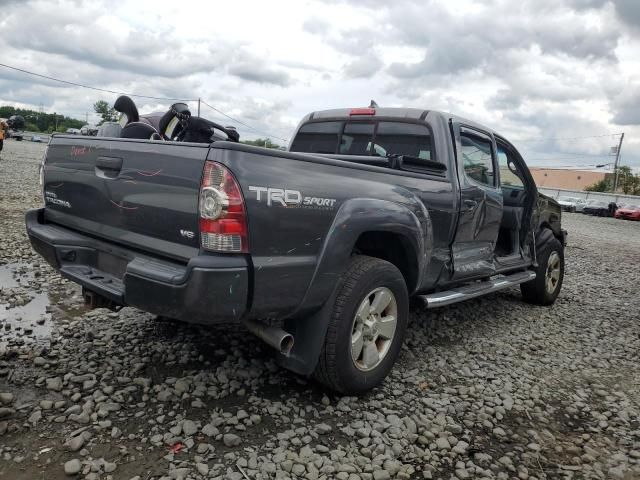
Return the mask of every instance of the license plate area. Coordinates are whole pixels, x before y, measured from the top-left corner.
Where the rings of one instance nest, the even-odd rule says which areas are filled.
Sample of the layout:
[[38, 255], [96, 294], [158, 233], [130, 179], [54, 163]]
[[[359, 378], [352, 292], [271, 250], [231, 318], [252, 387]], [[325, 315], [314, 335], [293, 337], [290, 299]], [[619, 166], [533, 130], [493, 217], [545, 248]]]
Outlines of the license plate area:
[[109, 274], [112, 276], [122, 280], [124, 276], [128, 262], [128, 260], [106, 252], [98, 251], [97, 256], [96, 269]]

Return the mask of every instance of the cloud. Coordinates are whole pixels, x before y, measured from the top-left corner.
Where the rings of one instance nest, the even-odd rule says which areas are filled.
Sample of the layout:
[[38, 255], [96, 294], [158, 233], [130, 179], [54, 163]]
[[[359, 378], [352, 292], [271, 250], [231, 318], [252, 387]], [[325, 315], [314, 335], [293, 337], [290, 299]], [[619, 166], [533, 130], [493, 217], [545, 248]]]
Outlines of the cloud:
[[640, 85], [636, 84], [630, 86], [613, 100], [612, 105], [613, 113], [612, 122], [618, 125], [631, 125], [640, 126]]
[[331, 23], [326, 19], [317, 17], [313, 17], [306, 20], [303, 24], [303, 30], [309, 33], [316, 35], [323, 35], [331, 29]]
[[637, 31], [640, 31], [640, 3], [636, 0], [613, 0], [618, 16], [623, 23], [631, 27]]
[[382, 68], [383, 63], [379, 57], [373, 52], [368, 53], [368, 54], [354, 60], [344, 66], [344, 72], [347, 77], [352, 78], [368, 78], [372, 76]]
[[235, 64], [228, 69], [229, 73], [243, 79], [251, 82], [272, 84], [282, 86], [287, 86], [292, 81], [286, 72], [274, 68], [256, 60], [253, 60]]
[[[535, 138], [590, 136], [625, 130], [625, 160], [640, 164], [640, 82], [640, 2], [633, 0], [509, 0], [310, 0], [306, 2], [283, 0], [282, 9], [254, 0], [237, 0], [233, 8], [223, 13], [210, 1], [194, 0], [189, 9], [168, 0], [81, 1], [77, 0], [0, 0], [0, 48], [4, 63], [51, 76], [107, 89], [162, 97], [201, 98], [225, 112], [264, 131], [287, 138], [303, 114], [320, 109], [367, 104], [374, 97], [380, 104], [451, 111], [488, 125], [517, 141]], [[74, 87], [0, 68], [0, 102], [81, 115], [99, 98], [112, 102], [116, 95]], [[530, 158], [575, 154], [579, 163], [608, 151], [607, 139], [559, 143], [553, 140], [522, 144]], [[172, 102], [168, 100], [135, 99], [142, 111], [163, 110]], [[202, 113], [224, 124], [234, 123], [205, 107]], [[241, 128], [243, 138], [256, 134]]]

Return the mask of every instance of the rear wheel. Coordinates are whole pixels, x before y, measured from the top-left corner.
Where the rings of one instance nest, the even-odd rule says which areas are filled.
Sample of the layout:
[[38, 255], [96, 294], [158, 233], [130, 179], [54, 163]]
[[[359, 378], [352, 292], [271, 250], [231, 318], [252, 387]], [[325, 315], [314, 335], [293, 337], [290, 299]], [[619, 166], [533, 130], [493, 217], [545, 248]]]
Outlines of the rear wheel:
[[399, 353], [405, 333], [408, 314], [408, 296], [406, 284], [400, 271], [392, 264], [381, 259], [364, 256], [356, 256], [351, 259], [339, 286], [339, 291], [331, 315], [327, 332], [318, 365], [314, 373], [315, 378], [328, 387], [344, 394], [360, 394], [378, 385], [390, 371]]
[[537, 253], [538, 267], [534, 270], [537, 274], [534, 280], [521, 285], [521, 290], [524, 300], [529, 303], [541, 305], [550, 305], [554, 303], [559, 294], [563, 282], [564, 272], [564, 250], [562, 244], [556, 238], [552, 238], [544, 244]]

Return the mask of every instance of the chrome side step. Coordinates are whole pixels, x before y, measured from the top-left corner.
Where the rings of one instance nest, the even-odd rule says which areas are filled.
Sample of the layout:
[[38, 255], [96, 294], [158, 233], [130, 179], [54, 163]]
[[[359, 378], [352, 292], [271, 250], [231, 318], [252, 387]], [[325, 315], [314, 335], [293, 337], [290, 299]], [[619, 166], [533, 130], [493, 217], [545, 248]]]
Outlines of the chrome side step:
[[486, 281], [477, 282], [454, 288], [450, 290], [420, 296], [426, 303], [428, 308], [435, 308], [449, 305], [502, 290], [506, 288], [530, 281], [536, 278], [535, 272], [527, 270], [506, 275], [502, 275]]

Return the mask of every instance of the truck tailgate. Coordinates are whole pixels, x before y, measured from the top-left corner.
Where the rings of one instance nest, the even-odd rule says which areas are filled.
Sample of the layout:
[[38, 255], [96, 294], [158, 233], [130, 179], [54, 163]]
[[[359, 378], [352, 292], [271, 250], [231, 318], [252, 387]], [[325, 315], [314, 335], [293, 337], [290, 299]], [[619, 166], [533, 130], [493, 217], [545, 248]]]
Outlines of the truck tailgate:
[[197, 254], [199, 246], [198, 225], [198, 194], [203, 167], [208, 153], [208, 145], [98, 138], [55, 136], [49, 146], [43, 171], [43, 188], [46, 208], [45, 217], [49, 221], [108, 240], [180, 260], [185, 260]]

